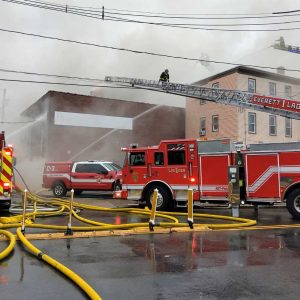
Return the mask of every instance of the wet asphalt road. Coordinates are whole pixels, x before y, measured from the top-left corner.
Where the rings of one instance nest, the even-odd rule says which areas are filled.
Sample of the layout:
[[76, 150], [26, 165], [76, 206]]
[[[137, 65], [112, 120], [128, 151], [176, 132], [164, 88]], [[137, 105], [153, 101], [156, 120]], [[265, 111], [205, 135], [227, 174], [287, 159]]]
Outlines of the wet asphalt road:
[[[85, 279], [89, 284], [97, 290], [103, 299], [234, 299], [299, 299], [300, 289], [300, 228], [281, 229], [226, 231], [180, 233], [118, 237], [89, 238], [66, 240], [33, 241], [34, 245], [72, 269]], [[18, 244], [12, 255], [0, 263], [0, 299], [87, 299], [79, 289], [57, 272], [23, 250]], [[279, 224], [293, 224], [297, 222], [291, 218], [285, 208], [276, 208], [260, 209], [257, 216], [253, 209], [247, 208], [240, 211], [241, 217], [257, 218], [260, 225]], [[82, 211], [81, 215], [106, 222], [136, 221], [137, 216], [128, 217], [121, 215], [104, 215], [104, 213]], [[104, 197], [103, 200], [81, 198], [81, 201], [109, 206], [121, 205]], [[231, 214], [231, 209], [202, 209], [201, 212], [208, 213]], [[43, 223], [66, 224], [66, 217], [57, 217], [52, 219], [43, 219]], [[5, 242], [0, 242], [0, 250], [5, 247]]]

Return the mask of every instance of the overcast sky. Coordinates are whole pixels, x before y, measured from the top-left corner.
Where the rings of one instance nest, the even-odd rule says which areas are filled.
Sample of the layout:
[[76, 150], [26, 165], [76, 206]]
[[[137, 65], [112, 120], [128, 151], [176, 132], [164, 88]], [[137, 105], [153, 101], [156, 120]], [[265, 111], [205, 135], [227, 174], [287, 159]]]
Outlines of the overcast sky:
[[[81, 16], [4, 2], [0, 0], [0, 29], [19, 31], [97, 44], [165, 54], [195, 58], [208, 57], [213, 60], [233, 62], [265, 63], [258, 57], [281, 36], [285, 37], [286, 43], [300, 46], [300, 30], [276, 32], [224, 32], [183, 29], [142, 24], [98, 20]], [[34, 37], [0, 31], [0, 69], [5, 69], [22, 71], [104, 79], [104, 75], [110, 75], [156, 79], [164, 68], [170, 69], [171, 81], [175, 82], [190, 83], [214, 74], [228, 66], [211, 64], [204, 67], [200, 62], [180, 60], [125, 52]], [[133, 0], [83, 0], [71, 1], [47, 0], [48, 2], [88, 7], [137, 11], [174, 14], [244, 14], [268, 13], [300, 9], [299, 1], [295, 0], [242, 0], [153, 0], [149, 1]], [[21, 112], [49, 90], [65, 91], [86, 94], [90, 94], [91, 88], [81, 88], [29, 83], [16, 83], [0, 81], [0, 101], [5, 88], [6, 92], [5, 121], [17, 121]], [[193, 20], [189, 22], [212, 24], [269, 22], [278, 20], [269, 19], [253, 20]], [[0, 78], [67, 82], [63, 79], [27, 76], [0, 72]], [[286, 67], [300, 68], [300, 58], [296, 58], [286, 62]], [[300, 27], [300, 22], [277, 26], [277, 28]], [[164, 22], [181, 23], [187, 20], [168, 20]], [[14, 131], [14, 125], [5, 125], [5, 129]], [[277, 61], [265, 62], [276, 68]], [[300, 20], [298, 16], [289, 20]]]

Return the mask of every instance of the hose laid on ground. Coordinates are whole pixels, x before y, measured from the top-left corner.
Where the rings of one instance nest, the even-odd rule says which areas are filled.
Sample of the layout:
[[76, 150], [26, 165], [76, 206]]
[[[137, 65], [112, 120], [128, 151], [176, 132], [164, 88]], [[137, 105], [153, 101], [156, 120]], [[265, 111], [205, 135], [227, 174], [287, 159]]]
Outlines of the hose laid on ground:
[[[72, 226], [72, 230], [77, 231], [94, 231], [105, 230], [128, 229], [139, 227], [146, 228], [149, 226], [149, 222], [144, 222], [124, 224], [119, 224], [117, 225], [94, 221], [80, 216], [73, 210], [72, 211], [73, 216], [82, 222], [93, 225], [94, 226]], [[195, 213], [193, 218], [201, 218], [222, 219], [239, 223], [213, 224], [194, 224], [195, 227], [204, 226], [209, 229], [228, 229], [252, 226], [256, 224], [256, 221], [247, 219], [209, 214], [201, 214]], [[36, 211], [33, 213], [26, 214], [26, 217], [32, 217], [59, 215], [63, 213], [65, 209], [69, 209], [69, 201], [60, 198], [44, 199], [43, 197], [30, 193], [29, 192], [28, 198], [35, 203], [50, 204], [53, 206], [58, 206], [59, 210], [52, 212], [40, 212]], [[118, 212], [145, 215], [150, 215], [151, 211], [149, 210], [133, 208], [108, 208], [84, 204], [76, 202], [73, 202], [73, 207], [90, 210], [109, 212], [114, 213]], [[173, 216], [186, 216], [186, 213], [170, 212], [159, 212], [155, 216], [172, 221], [170, 222], [157, 222], [155, 226], [168, 227], [187, 227], [188, 223], [179, 223], [178, 219]], [[54, 225], [50, 225], [28, 222], [27, 227], [58, 230], [66, 230], [68, 226]], [[12, 224], [0, 224], [0, 228], [19, 227], [20, 225], [18, 217], [17, 215], [13, 220]], [[18, 219], [18, 222], [14, 221]]]
[[[36, 256], [50, 265], [65, 275], [81, 288], [91, 299], [102, 299], [93, 288], [79, 276], [71, 270], [46, 254], [41, 251], [29, 242], [22, 232], [20, 227], [21, 225], [19, 216], [15, 216], [10, 224], [7, 219], [7, 224], [0, 223], [0, 228], [4, 228], [17, 227], [17, 235], [26, 248]], [[66, 226], [53, 225], [32, 223], [36, 217], [62, 215], [66, 209], [70, 211], [70, 201], [61, 199], [53, 199], [49, 200], [29, 192], [28, 197], [34, 204], [34, 212], [26, 213], [27, 222], [26, 227], [37, 228], [60, 230], [64, 230], [71, 229]], [[147, 222], [134, 223], [124, 224], [109, 224], [95, 221], [79, 216], [73, 208], [71, 214], [81, 222], [93, 225], [94, 226], [71, 226], [72, 230], [86, 231], [112, 230], [116, 229], [147, 228], [150, 224]], [[225, 216], [201, 214], [194, 214], [195, 218], [202, 217], [206, 218], [223, 219], [230, 221], [235, 221], [239, 223], [231, 224], [194, 224], [195, 227], [204, 225], [208, 228], [215, 229], [235, 228], [255, 225], [256, 221], [251, 220]], [[143, 215], [150, 215], [152, 211], [148, 210], [125, 208], [107, 208], [73, 202], [73, 207], [81, 208], [89, 210], [102, 211], [113, 213], [127, 213]], [[179, 223], [179, 220], [174, 216], [187, 216], [187, 213], [178, 213], [160, 212], [155, 215], [163, 219], [167, 219], [169, 222], [160, 222], [154, 225], [168, 228], [173, 227], [185, 227], [190, 226], [186, 223]], [[51, 212], [39, 212], [37, 209], [37, 203], [50, 204], [58, 209]], [[15, 244], [15, 239], [12, 234], [4, 230], [0, 230], [0, 233], [3, 232], [12, 240], [9, 245], [0, 255], [4, 252], [7, 256], [12, 250]], [[14, 240], [10, 237], [13, 236]]]
[[59, 262], [41, 251], [29, 242], [23, 234], [20, 227], [17, 230], [17, 235], [21, 241], [24, 245], [29, 251], [40, 259], [46, 262], [53, 267], [62, 273], [70, 279], [84, 291], [90, 298], [91, 299], [100, 300], [102, 299], [96, 291], [78, 275], [74, 272]]
[[0, 230], [0, 234], [5, 235], [9, 240], [9, 245], [1, 252], [0, 253], [0, 261], [6, 257], [11, 253], [14, 248], [16, 243], [16, 239], [14, 235], [10, 232], [5, 230]]

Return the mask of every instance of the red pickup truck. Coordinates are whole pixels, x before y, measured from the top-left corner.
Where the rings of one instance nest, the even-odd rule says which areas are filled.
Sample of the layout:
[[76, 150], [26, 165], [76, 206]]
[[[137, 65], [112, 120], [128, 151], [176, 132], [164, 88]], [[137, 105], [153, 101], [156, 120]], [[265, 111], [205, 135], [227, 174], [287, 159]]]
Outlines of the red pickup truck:
[[52, 189], [54, 196], [58, 197], [62, 197], [66, 195], [67, 191], [74, 189], [75, 195], [79, 195], [83, 191], [112, 191], [121, 189], [121, 167], [112, 162], [100, 161], [87, 161], [73, 162], [67, 161], [69, 162], [49, 162], [45, 163], [43, 177], [43, 188], [47, 188]]

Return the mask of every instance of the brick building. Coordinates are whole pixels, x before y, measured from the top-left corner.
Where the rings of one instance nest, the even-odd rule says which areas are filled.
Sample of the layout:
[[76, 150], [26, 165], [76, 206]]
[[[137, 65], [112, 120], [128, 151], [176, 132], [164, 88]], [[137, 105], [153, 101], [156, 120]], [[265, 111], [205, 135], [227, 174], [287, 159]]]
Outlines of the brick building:
[[[205, 137], [209, 139], [221, 138], [225, 137], [230, 138], [236, 141], [241, 141], [246, 145], [250, 143], [273, 142], [288, 142], [300, 140], [300, 121], [269, 114], [263, 112], [250, 110], [228, 105], [214, 103], [195, 99], [187, 98], [186, 107], [186, 137]], [[300, 79], [284, 75], [247, 67], [239, 66], [199, 81], [194, 84], [207, 87], [248, 91], [260, 94], [269, 95], [285, 98], [291, 98], [295, 99], [300, 98]], [[283, 69], [279, 69], [279, 72], [283, 73]]]

